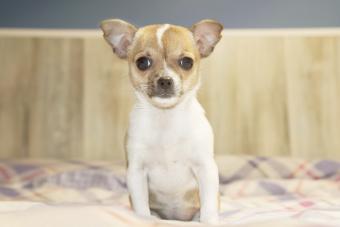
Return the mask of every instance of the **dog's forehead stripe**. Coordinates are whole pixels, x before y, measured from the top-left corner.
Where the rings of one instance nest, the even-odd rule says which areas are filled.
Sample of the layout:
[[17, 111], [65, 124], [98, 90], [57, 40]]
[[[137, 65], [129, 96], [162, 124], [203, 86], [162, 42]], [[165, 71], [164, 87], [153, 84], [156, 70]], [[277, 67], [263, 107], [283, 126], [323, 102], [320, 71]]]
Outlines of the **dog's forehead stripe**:
[[157, 42], [160, 48], [163, 48], [163, 45], [162, 41], [163, 35], [165, 32], [170, 26], [169, 24], [165, 24], [161, 26], [157, 29], [156, 35], [157, 37]]

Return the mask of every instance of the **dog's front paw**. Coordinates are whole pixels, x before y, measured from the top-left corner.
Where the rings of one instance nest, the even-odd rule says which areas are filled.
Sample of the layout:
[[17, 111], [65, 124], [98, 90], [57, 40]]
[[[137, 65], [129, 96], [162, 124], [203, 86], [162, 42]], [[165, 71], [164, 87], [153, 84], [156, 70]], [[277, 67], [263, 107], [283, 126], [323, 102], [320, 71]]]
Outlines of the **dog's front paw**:
[[207, 216], [201, 216], [200, 218], [200, 222], [207, 224], [212, 224], [214, 225], [219, 224], [219, 219], [218, 215], [211, 215]]

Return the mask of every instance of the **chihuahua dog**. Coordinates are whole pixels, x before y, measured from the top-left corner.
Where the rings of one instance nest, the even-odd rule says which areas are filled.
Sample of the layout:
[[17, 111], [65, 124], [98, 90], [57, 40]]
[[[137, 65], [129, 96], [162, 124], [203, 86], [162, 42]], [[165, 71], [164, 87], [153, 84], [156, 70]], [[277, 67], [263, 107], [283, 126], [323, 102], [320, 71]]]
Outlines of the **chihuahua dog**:
[[198, 71], [201, 58], [207, 57], [211, 53], [221, 37], [222, 25], [214, 20], [203, 20], [195, 24], [190, 28], [167, 24], [145, 26], [138, 29], [134, 26], [124, 21], [117, 19], [109, 19], [102, 22], [100, 26], [104, 34], [104, 38], [110, 45], [117, 56], [128, 61], [129, 75], [136, 97], [136, 103], [130, 115], [129, 127], [126, 137], [126, 146], [128, 162], [127, 181], [131, 204], [135, 212], [139, 215], [149, 217], [153, 215], [163, 219], [190, 220], [198, 220], [205, 223], [218, 223], [219, 191], [218, 171], [213, 154], [213, 132], [202, 107], [197, 100], [196, 94], [200, 84], [200, 78]]

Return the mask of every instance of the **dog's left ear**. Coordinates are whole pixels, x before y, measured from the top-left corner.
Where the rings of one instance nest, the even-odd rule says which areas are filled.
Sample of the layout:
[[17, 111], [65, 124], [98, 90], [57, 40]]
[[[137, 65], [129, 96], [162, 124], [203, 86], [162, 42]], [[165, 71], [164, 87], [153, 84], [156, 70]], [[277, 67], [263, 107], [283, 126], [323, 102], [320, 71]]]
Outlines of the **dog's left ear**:
[[100, 27], [103, 31], [105, 40], [111, 45], [113, 50], [117, 55], [119, 57], [125, 59], [127, 56], [128, 52], [128, 48], [131, 44], [133, 40], [135, 34], [137, 30], [137, 28], [129, 23], [119, 19], [109, 19], [101, 22]]
[[213, 50], [215, 46], [221, 38], [221, 32], [223, 29], [223, 25], [216, 21], [212, 20], [202, 20], [192, 26], [191, 31], [193, 32], [194, 38], [198, 47], [201, 57], [207, 57]]

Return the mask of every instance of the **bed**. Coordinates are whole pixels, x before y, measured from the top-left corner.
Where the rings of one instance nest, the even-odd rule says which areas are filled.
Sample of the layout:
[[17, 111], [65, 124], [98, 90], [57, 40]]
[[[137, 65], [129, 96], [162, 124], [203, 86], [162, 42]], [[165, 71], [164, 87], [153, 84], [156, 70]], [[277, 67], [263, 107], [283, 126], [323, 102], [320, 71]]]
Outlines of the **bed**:
[[[305, 29], [283, 30], [226, 30], [220, 43], [211, 57], [202, 63], [203, 86], [199, 93], [199, 98], [214, 129], [216, 159], [219, 167], [221, 203], [220, 212], [220, 226], [297, 226], [301, 227], [340, 226], [340, 33], [339, 29]], [[199, 223], [146, 219], [135, 215], [130, 208], [125, 178], [125, 158], [123, 142], [128, 116], [134, 98], [129, 86], [125, 62], [115, 57], [102, 38], [99, 31], [0, 29], [0, 226], [84, 226], [203, 226]]]
[[[79, 161], [71, 160], [67, 161], [45, 160], [7, 160], [0, 162], [0, 226], [9, 226], [34, 226], [60, 226], [62, 222], [67, 226], [122, 226], [154, 226], [163, 225], [176, 226], [189, 225], [184, 222], [153, 220], [146, 220], [135, 215], [130, 208], [125, 178], [125, 164], [101, 161]], [[339, 226], [340, 220], [340, 162], [329, 160], [320, 160], [308, 161], [300, 159], [272, 158], [245, 156], [221, 156], [217, 158], [220, 173], [220, 183], [221, 205], [220, 214], [221, 226], [232, 226], [236, 225], [253, 226], [280, 220], [279, 224], [286, 221], [295, 222], [297, 226]]]

